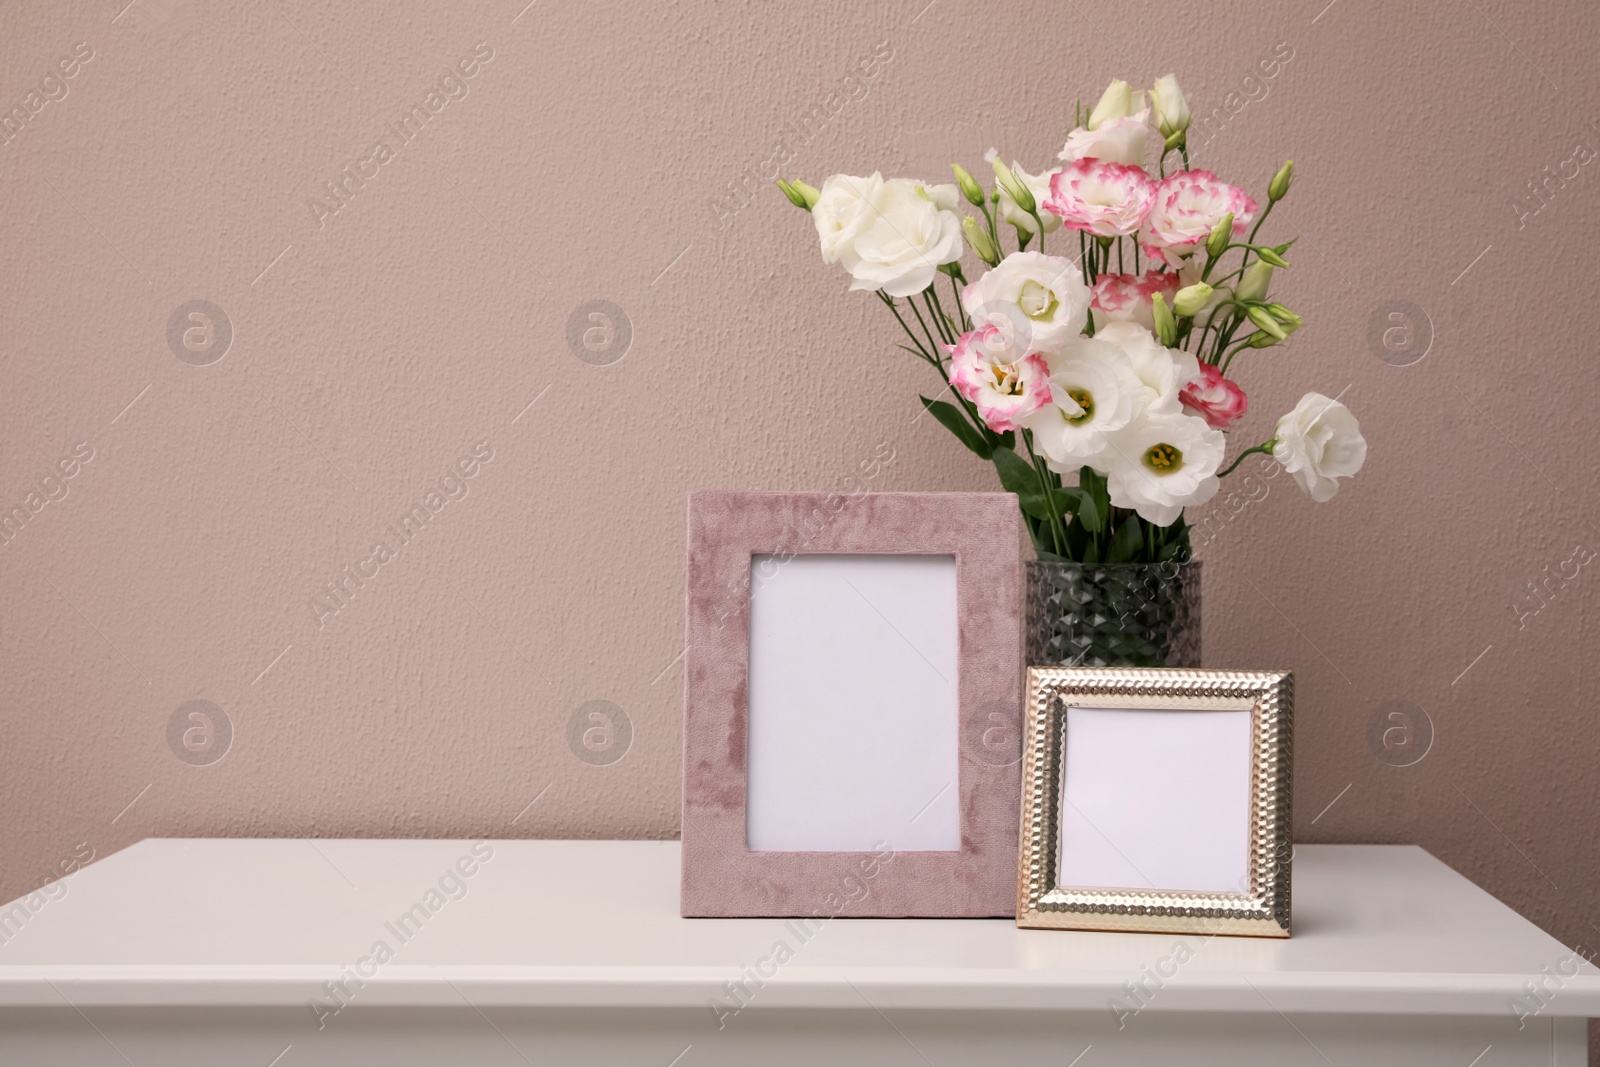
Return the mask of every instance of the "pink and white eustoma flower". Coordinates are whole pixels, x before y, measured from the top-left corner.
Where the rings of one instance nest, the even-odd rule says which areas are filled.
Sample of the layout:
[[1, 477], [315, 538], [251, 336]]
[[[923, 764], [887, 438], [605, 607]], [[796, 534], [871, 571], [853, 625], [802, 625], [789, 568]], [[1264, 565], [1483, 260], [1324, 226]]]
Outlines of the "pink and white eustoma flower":
[[1049, 372], [1042, 356], [1015, 342], [1016, 332], [1004, 323], [994, 322], [964, 333], [951, 348], [950, 384], [962, 396], [973, 404], [986, 425], [997, 433], [1012, 431], [1050, 400]]
[[1066, 226], [1098, 236], [1113, 237], [1129, 235], [1141, 229], [1151, 208], [1155, 189], [1141, 167], [1096, 159], [1079, 159], [1051, 177], [1051, 196], [1043, 205], [1044, 209], [1061, 217]]
[[1199, 365], [1199, 376], [1180, 391], [1180, 399], [1186, 413], [1201, 417], [1213, 428], [1224, 429], [1246, 414], [1248, 406], [1247, 395], [1237, 383], [1225, 378], [1215, 365], [1204, 363]]
[[1173, 267], [1182, 267], [1204, 244], [1212, 231], [1225, 214], [1233, 212], [1233, 235], [1242, 235], [1253, 218], [1259, 205], [1241, 189], [1221, 181], [1208, 171], [1192, 170], [1174, 174], [1155, 184], [1153, 198], [1140, 239], [1147, 254], [1163, 259]]
[[1153, 306], [1153, 295], [1161, 292], [1169, 308], [1180, 285], [1179, 275], [1174, 272], [1151, 270], [1142, 275], [1126, 274], [1100, 274], [1093, 287], [1091, 306], [1097, 327], [1114, 321], [1129, 321], [1139, 323], [1145, 330], [1154, 331]]
[[1142, 386], [1122, 352], [1115, 346], [1095, 338], [1079, 337], [1059, 356], [1050, 360], [1050, 401], [1025, 421], [1037, 446], [1053, 470], [1064, 473], [1074, 471], [1085, 464], [1101, 467], [1108, 434], [1126, 427], [1142, 410]]
[[965, 288], [960, 299], [966, 312], [979, 326], [998, 321], [1014, 330], [1013, 342], [1031, 351], [1051, 354], [1060, 351], [1074, 338], [1080, 335], [1086, 323], [1091, 295], [1076, 264], [1065, 258], [1028, 251], [1012, 253]]

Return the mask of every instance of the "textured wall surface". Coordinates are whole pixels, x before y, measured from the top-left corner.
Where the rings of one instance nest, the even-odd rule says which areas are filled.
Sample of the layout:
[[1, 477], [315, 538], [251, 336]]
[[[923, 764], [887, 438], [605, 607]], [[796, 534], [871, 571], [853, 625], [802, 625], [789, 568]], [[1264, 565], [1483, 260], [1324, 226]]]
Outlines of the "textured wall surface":
[[[1209, 664], [1293, 667], [1299, 678], [1297, 833], [1300, 840], [1420, 842], [1567, 943], [1600, 946], [1595, 631], [1600, 478], [1593, 458], [1600, 184], [1596, 7], [1584, 3], [1392, 5], [1373, 0], [999, 6], [957, 0], [773, 5], [682, 0], [646, 5], [507, 0], [433, 4], [103, 0], [7, 6], [0, 16], [0, 106], [25, 114], [0, 144], [1, 320], [0, 505], [28, 512], [0, 549], [1, 897], [15, 896], [72, 861], [154, 835], [673, 836], [678, 815], [685, 493], [694, 488], [827, 488], [888, 449], [871, 489], [991, 489], [995, 476], [917, 410], [927, 370], [897, 349], [893, 320], [818, 258], [807, 220], [760, 178], [781, 139], [794, 177], [871, 171], [942, 178], [993, 144], [1034, 170], [1053, 159], [1077, 99], [1174, 70], [1209, 125], [1193, 136], [1195, 161], [1260, 193], [1283, 157], [1297, 160], [1296, 185], [1267, 232], [1300, 239], [1279, 290], [1311, 323], [1288, 348], [1250, 356], [1248, 439], [1258, 440], [1305, 389], [1344, 396], [1372, 444], [1367, 469], [1329, 505], [1315, 506], [1281, 475], [1215, 502], [1204, 547]], [[597, 710], [610, 717], [613, 744], [596, 755], [571, 737]], [[387, 529], [417, 505], [430, 519], [406, 542]], [[1411, 333], [1374, 343], [1403, 300]], [[872, 56], [875, 74], [850, 96], [840, 83]], [[225, 714], [195, 721], [179, 707], [199, 699]], [[1286, 48], [1293, 56], [1263, 79], [1257, 62]], [[613, 305], [589, 335], [591, 300]]]

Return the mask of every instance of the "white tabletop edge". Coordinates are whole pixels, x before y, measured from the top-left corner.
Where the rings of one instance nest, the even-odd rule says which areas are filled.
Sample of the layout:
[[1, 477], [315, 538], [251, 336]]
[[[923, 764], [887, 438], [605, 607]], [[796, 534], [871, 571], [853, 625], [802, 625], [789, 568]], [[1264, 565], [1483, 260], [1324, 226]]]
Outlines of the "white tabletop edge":
[[[371, 1006], [624, 1007], [707, 1008], [713, 1001], [734, 1005], [727, 988], [730, 973], [724, 968], [686, 968], [657, 975], [641, 975], [636, 968], [394, 967], [356, 989], [352, 1001]], [[1513, 1013], [1512, 1000], [1526, 998], [1523, 975], [1333, 973], [1313, 976], [1271, 972], [1250, 977], [1208, 976], [1203, 983], [1166, 982], [1144, 1010], [1473, 1015]], [[834, 970], [789, 970], [768, 982], [749, 999], [764, 1008], [851, 1008], [1031, 1010], [1107, 1010], [1126, 975], [1091, 973], [1019, 976], [1016, 971], [910, 971], [893, 968]], [[212, 1006], [303, 1007], [314, 998], [332, 1002], [324, 984], [340, 975], [328, 968], [250, 966], [166, 969], [96, 967], [22, 968], [0, 979], [0, 1007]], [[1566, 981], [1538, 1014], [1559, 1017], [1600, 1017], [1600, 976], [1582, 975]]]
[[[1146, 1010], [1468, 1015], [1514, 1013], [1533, 981], [1546, 983], [1538, 1014], [1567, 1017], [1600, 1016], [1600, 971], [1580, 961], [1573, 975], [1550, 973], [1575, 954], [1416, 846], [1302, 846], [1297, 875], [1296, 923], [1307, 910], [1306, 935], [1283, 942], [1228, 937], [1205, 949], [1207, 961], [1164, 982]], [[778, 920], [682, 920], [676, 912], [677, 842], [496, 842], [496, 887], [485, 882], [472, 920], [506, 921], [536, 959], [541, 946], [565, 954], [562, 964], [488, 963], [468, 957], [388, 962], [358, 990], [359, 1003], [386, 1005], [570, 1007], [677, 1007], [704, 1010], [727, 992]], [[395, 890], [410, 900], [416, 871], [432, 872], [465, 842], [319, 840], [315, 849], [292, 839], [158, 839], [133, 846], [86, 869], [71, 893], [98, 887], [71, 905], [49, 905], [49, 923], [0, 951], [0, 1007], [95, 1006], [306, 1006], [354, 955], [307, 954], [304, 962], [189, 962], [158, 959], [106, 964], [84, 956], [85, 923], [114, 933], [129, 927], [104, 924], [139, 908], [120, 899], [125, 887], [146, 893], [201, 870], [230, 893], [280, 891], [256, 882], [280, 878], [342, 931], [349, 899], [323, 853], [372, 877], [371, 894]], [[1119, 990], [1169, 944], [1151, 936], [1020, 931], [1004, 920], [909, 920], [846, 920], [763, 984], [753, 1002], [766, 1007], [1105, 1011]], [[557, 943], [529, 940], [540, 916], [581, 922], [567, 904], [537, 906], [535, 892], [578, 894], [618, 863], [647, 875], [638, 891], [639, 913], [612, 913], [610, 935], [626, 939], [637, 930], [661, 939], [656, 956], [601, 962], [581, 932]], [[1422, 882], [1424, 909], [1448, 906], [1465, 918], [1422, 926], [1440, 949], [1378, 959], [1390, 930], [1405, 935], [1409, 921], [1327, 910], [1363, 878], [1373, 879], [1368, 897], [1407, 877]], [[948, 967], [932, 956], [907, 963], [900, 953], [934, 927], [949, 931]], [[536, 884], [555, 857], [584, 857], [559, 891]], [[187, 930], [189, 901], [176, 898], [172, 909], [154, 917], [164, 931]], [[1344, 944], [1335, 919], [1360, 936], [1354, 953], [1328, 957], [1316, 944]], [[1494, 928], [1500, 949], [1475, 949], [1475, 923]], [[902, 965], [882, 967], [864, 946], [880, 946]], [[1324, 904], [1303, 910], [1300, 897], [1314, 900], [1321, 880]], [[1211, 968], [1217, 956], [1253, 962]], [[459, 926], [440, 939], [469, 935]], [[1324, 962], [1307, 966], [1306, 949]]]

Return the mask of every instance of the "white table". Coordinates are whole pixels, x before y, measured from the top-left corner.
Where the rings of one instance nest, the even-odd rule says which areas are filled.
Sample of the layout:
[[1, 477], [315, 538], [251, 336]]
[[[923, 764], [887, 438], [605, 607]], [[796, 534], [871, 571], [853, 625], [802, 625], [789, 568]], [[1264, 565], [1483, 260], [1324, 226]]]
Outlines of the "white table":
[[[685, 920], [677, 917], [678, 845], [672, 842], [497, 841], [477, 847], [493, 856], [474, 862], [470, 841], [148, 840], [93, 865], [68, 880], [65, 895], [0, 919], [0, 1064], [125, 1067], [500, 1064], [571, 1064], [652, 1067], [754, 1064], [978, 1065], [1315, 1064], [1584, 1067], [1586, 1016], [1600, 1015], [1600, 972], [1419, 848], [1398, 846], [1300, 846], [1295, 862], [1294, 937], [1288, 941], [1019, 930], [1006, 920], [832, 920], [802, 939], [784, 920]], [[771, 974], [758, 988], [746, 968]], [[391, 958], [370, 955], [381, 941]]]

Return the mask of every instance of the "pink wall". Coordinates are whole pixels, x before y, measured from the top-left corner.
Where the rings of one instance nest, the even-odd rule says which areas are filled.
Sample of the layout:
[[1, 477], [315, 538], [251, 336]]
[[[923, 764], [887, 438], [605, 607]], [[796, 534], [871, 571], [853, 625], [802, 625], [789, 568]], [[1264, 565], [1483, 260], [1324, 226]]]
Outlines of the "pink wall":
[[[1196, 160], [1259, 191], [1284, 156], [1297, 160], [1295, 191], [1269, 224], [1274, 239], [1300, 238], [1281, 292], [1311, 322], [1292, 347], [1250, 357], [1253, 440], [1307, 388], [1345, 397], [1372, 443], [1368, 467], [1331, 505], [1314, 506], [1282, 478], [1263, 483], [1205, 548], [1209, 663], [1292, 666], [1299, 674], [1297, 813], [1301, 840], [1420, 842], [1565, 941], [1600, 945], [1595, 649], [1600, 572], [1584, 565], [1534, 613], [1529, 584], [1600, 547], [1594, 450], [1600, 164], [1572, 162], [1536, 214], [1527, 184], [1600, 147], [1593, 5], [1232, 3], [989, 7], [956, 0], [869, 5], [464, 3], [392, 5], [98, 0], [0, 14], [0, 106], [17, 104], [82, 41], [94, 54], [0, 149], [5, 384], [0, 400], [0, 505], [19, 504], [77, 445], [93, 453], [0, 551], [3, 898], [25, 891], [84, 848], [102, 856], [147, 835], [674, 835], [679, 771], [684, 499], [690, 488], [830, 488], [865, 458], [891, 449], [874, 489], [987, 489], [995, 478], [918, 411], [913, 391], [929, 384], [878, 307], [818, 260], [806, 220], [769, 187], [742, 207], [729, 192], [790, 137], [796, 177], [883, 170], [940, 178], [993, 143], [1034, 169], [1054, 156], [1077, 96], [1174, 70], [1214, 132], [1195, 134]], [[474, 476], [336, 613], [309, 605], [416, 504], [465, 456]], [[235, 732], [225, 759], [203, 767], [178, 760], [166, 734], [175, 709], [196, 698], [223, 708]], [[195, 366], [174, 355], [167, 319], [189, 300], [212, 301], [233, 325], [224, 358]], [[568, 722], [590, 700], [624, 708], [634, 734], [624, 759], [600, 766], [575, 757]], [[1368, 343], [1369, 321], [1399, 299], [1424, 309], [1433, 337], [1420, 363], [1386, 364]], [[1391, 767], [1368, 744], [1393, 700], [1425, 710], [1434, 739], [1421, 763]], [[632, 322], [629, 348], [569, 346], [569, 324], [594, 300], [611, 301]], [[787, 130], [872, 54], [889, 57], [805, 144]], [[385, 131], [465, 59], [473, 75], [446, 82], [443, 107], [409, 143]], [[348, 165], [368, 175], [335, 213], [326, 187]], [[1276, 49], [1293, 53], [1264, 81], [1255, 68]], [[381, 137], [394, 155], [362, 164]]]

